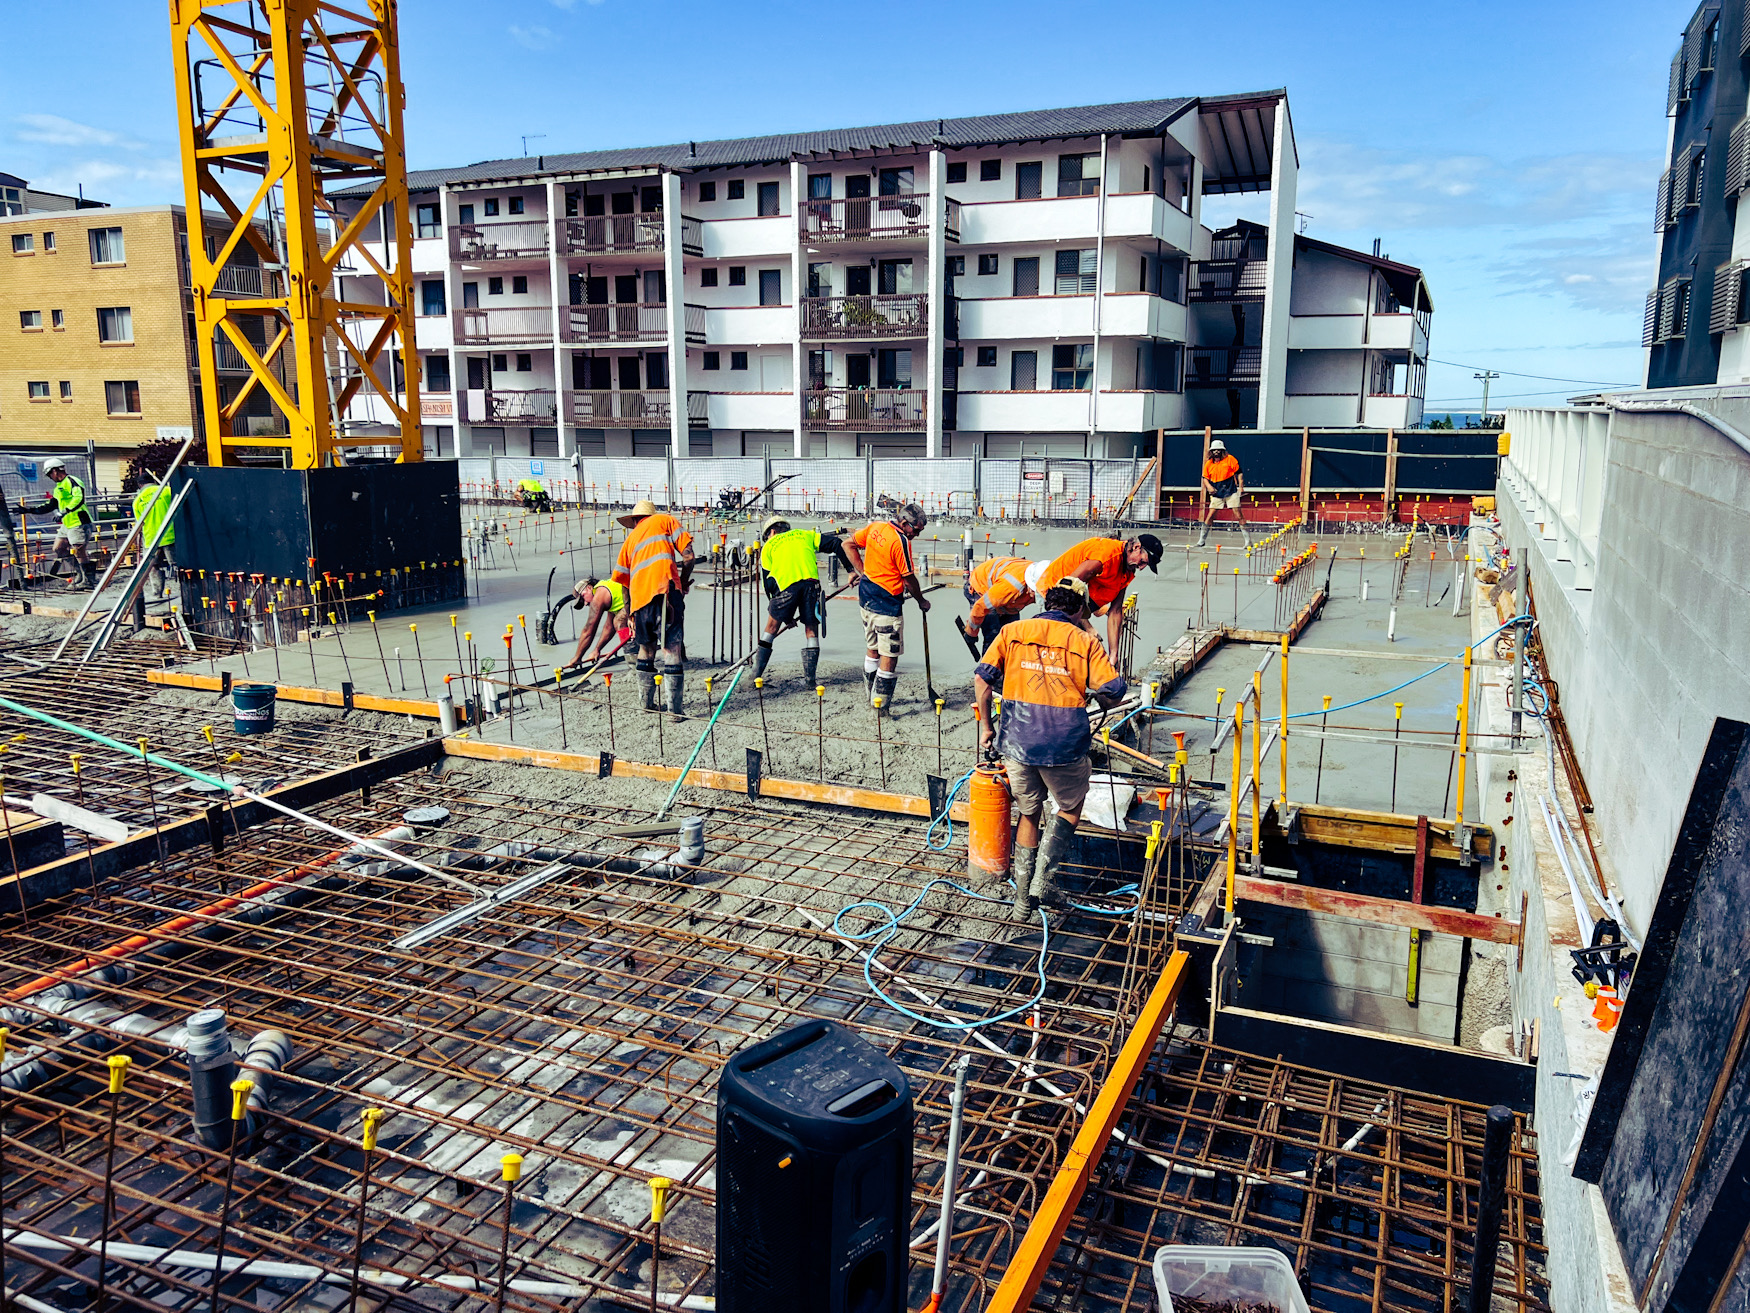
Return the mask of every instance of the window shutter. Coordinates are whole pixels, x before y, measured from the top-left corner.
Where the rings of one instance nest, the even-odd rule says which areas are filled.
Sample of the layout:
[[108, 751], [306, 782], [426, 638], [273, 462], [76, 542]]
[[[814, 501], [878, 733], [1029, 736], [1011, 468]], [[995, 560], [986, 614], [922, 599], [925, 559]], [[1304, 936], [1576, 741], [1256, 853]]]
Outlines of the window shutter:
[[1667, 111], [1668, 116], [1675, 113], [1676, 108], [1682, 98], [1680, 94], [1680, 82], [1682, 75], [1682, 49], [1673, 57], [1669, 73]]
[[1670, 206], [1668, 214], [1675, 216], [1687, 204], [1687, 187], [1694, 147], [1686, 146], [1673, 160], [1671, 172], [1670, 191]]
[[1658, 183], [1655, 220], [1655, 232], [1661, 232], [1668, 226], [1670, 210], [1670, 194], [1671, 174], [1669, 170], [1661, 175]]
[[1660, 296], [1658, 289], [1654, 289], [1647, 294], [1644, 313], [1642, 344], [1643, 348], [1652, 346], [1656, 339], [1656, 333]]
[[1712, 71], [1718, 65], [1718, 53], [1717, 48], [1719, 28], [1720, 6], [1716, 4], [1704, 7], [1697, 19], [1698, 45], [1698, 57], [1693, 69], [1697, 73]]
[[1750, 53], [1750, 0], [1745, 0], [1744, 11], [1740, 20], [1740, 46], [1739, 53], [1740, 57]]
[[1744, 188], [1744, 168], [1746, 148], [1746, 128], [1750, 123], [1750, 119], [1744, 119], [1735, 126], [1730, 133], [1725, 179], [1725, 195], [1729, 198]]
[[1734, 263], [1728, 263], [1717, 268], [1714, 277], [1708, 330], [1710, 334], [1722, 334], [1735, 326], [1737, 318], [1737, 298], [1739, 283], [1738, 272], [1742, 266]]
[[1690, 28], [1685, 34], [1682, 50], [1682, 64], [1683, 90], [1687, 92], [1688, 87], [1692, 85], [1698, 74], [1701, 64], [1702, 47], [1704, 42], [1707, 18], [1704, 10], [1697, 15]]
[[1675, 312], [1676, 294], [1676, 285], [1673, 281], [1660, 289], [1659, 298], [1658, 323], [1656, 341], [1663, 342], [1671, 338]]

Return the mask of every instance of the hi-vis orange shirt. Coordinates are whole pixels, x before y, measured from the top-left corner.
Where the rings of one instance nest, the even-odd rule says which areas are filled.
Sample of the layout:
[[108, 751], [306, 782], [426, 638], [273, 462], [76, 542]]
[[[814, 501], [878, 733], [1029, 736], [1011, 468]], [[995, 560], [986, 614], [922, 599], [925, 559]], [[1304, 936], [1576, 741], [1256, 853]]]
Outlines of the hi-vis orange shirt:
[[1099, 572], [1088, 580], [1090, 607], [1096, 609], [1115, 600], [1135, 577], [1135, 571], [1125, 562], [1125, 544], [1120, 540], [1094, 537], [1076, 544], [1051, 563], [1041, 580], [1046, 591], [1061, 578], [1071, 575], [1078, 566], [1089, 560], [1099, 561]]
[[[863, 552], [865, 586], [859, 588], [859, 601], [864, 607], [882, 614], [899, 615], [907, 580], [913, 572], [905, 538], [896, 526], [888, 522], [871, 522], [849, 539]], [[886, 596], [875, 596], [873, 589]]]
[[611, 578], [628, 586], [632, 610], [636, 611], [680, 582], [680, 557], [693, 541], [675, 518], [664, 513], [645, 516], [628, 534], [619, 552]]
[[1232, 482], [1240, 471], [1240, 463], [1230, 452], [1224, 452], [1221, 457], [1206, 461], [1203, 470], [1203, 476], [1211, 485], [1217, 496], [1229, 496], [1236, 490]]
[[1056, 611], [1045, 611], [1034, 617], [1006, 624], [974, 670], [990, 686], [1000, 685], [1003, 699], [1000, 729], [1002, 753], [1010, 759], [1030, 765], [1057, 766], [1076, 764], [1086, 755], [1092, 738], [1086, 703], [1091, 691], [1122, 698], [1127, 683], [1108, 659], [1100, 641]]
[[1017, 613], [1035, 600], [1025, 581], [1025, 573], [1030, 563], [1025, 558], [993, 556], [977, 563], [970, 572], [969, 587], [987, 610], [1005, 613]]

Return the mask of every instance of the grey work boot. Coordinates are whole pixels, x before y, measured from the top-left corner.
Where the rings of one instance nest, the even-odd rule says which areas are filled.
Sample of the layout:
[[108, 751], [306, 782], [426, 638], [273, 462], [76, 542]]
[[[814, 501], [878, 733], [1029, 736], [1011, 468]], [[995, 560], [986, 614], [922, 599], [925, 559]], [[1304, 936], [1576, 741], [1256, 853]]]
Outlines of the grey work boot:
[[667, 708], [673, 721], [679, 722], [686, 719], [684, 711], [684, 664], [665, 664], [663, 671], [663, 688], [666, 694]]
[[636, 669], [642, 700], [642, 710], [653, 711], [657, 710], [657, 687], [655, 683], [655, 666], [653, 661], [641, 659], [637, 662]]
[[1012, 909], [1015, 920], [1023, 923], [1033, 921], [1034, 905], [1031, 890], [1038, 848], [1021, 847], [1017, 844], [1012, 855], [1011, 868], [1014, 884]]
[[758, 642], [752, 669], [753, 676], [757, 678], [763, 676], [773, 653], [773, 646], [770, 640], [762, 637]]
[[1209, 528], [1208, 522], [1204, 522], [1201, 527], [1200, 534], [1195, 545], [1200, 548], [1206, 545], [1208, 540]]
[[884, 715], [891, 707], [897, 683], [897, 672], [882, 672], [877, 673], [873, 681], [871, 691], [871, 704]]
[[1075, 824], [1067, 821], [1059, 814], [1054, 814], [1045, 828], [1030, 889], [1033, 899], [1048, 908], [1061, 908], [1067, 905], [1057, 883], [1058, 868], [1067, 852], [1075, 832]]
[[810, 690], [818, 685], [818, 668], [820, 653], [818, 640], [806, 641], [801, 653], [802, 664], [806, 683]]

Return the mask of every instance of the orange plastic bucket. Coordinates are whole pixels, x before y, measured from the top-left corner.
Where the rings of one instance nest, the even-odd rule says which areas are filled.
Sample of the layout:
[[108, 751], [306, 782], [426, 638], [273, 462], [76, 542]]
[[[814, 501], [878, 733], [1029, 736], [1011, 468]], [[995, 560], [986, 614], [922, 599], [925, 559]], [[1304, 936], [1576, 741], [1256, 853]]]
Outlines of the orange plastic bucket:
[[975, 880], [995, 880], [1005, 878], [1009, 873], [1012, 848], [1012, 832], [1010, 826], [1011, 800], [1004, 771], [1001, 766], [986, 763], [977, 766], [969, 785], [969, 819], [968, 842], [969, 874]]

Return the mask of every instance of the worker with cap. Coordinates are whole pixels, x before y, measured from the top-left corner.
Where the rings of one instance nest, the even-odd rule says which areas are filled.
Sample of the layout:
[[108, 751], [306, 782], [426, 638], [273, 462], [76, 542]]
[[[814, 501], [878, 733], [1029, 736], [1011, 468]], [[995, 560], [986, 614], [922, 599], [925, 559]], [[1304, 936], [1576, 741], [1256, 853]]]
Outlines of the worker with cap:
[[[988, 647], [1003, 626], [1019, 617], [1022, 611], [1037, 599], [1027, 579], [1027, 572], [1033, 564], [1024, 558], [1008, 556], [991, 556], [974, 564], [968, 574], [964, 595], [972, 605], [968, 623], [968, 630], [979, 633], [984, 645]], [[1050, 563], [1040, 563], [1047, 569]]]
[[656, 656], [660, 649], [663, 660], [662, 675], [668, 710], [675, 720], [684, 719], [684, 593], [689, 584], [694, 558], [692, 537], [673, 516], [660, 511], [646, 498], [617, 520], [631, 531], [621, 546], [610, 579], [628, 588], [637, 653], [635, 666], [646, 710], [657, 711]]
[[1164, 549], [1161, 539], [1150, 533], [1143, 533], [1129, 539], [1093, 538], [1077, 543], [1051, 562], [1041, 576], [1045, 579], [1072, 577], [1087, 583], [1089, 598], [1088, 615], [1105, 615], [1107, 621], [1106, 647], [1109, 655], [1117, 653], [1125, 591], [1143, 564], [1156, 574]]
[[754, 657], [753, 674], [762, 677], [772, 656], [774, 641], [781, 629], [800, 623], [804, 630], [802, 664], [806, 685], [811, 688], [816, 686], [821, 636], [825, 627], [824, 599], [819, 575], [818, 556], [822, 551], [843, 557], [840, 535], [793, 527], [783, 517], [770, 517], [762, 524], [759, 562], [768, 599], [768, 617]]
[[859, 601], [866, 642], [865, 675], [873, 706], [879, 711], [890, 705], [897, 682], [897, 660], [903, 653], [903, 600], [908, 592], [924, 613], [931, 609], [915, 573], [910, 545], [926, 524], [926, 514], [917, 503], [905, 503], [895, 509], [891, 520], [872, 522], [843, 541], [843, 551], [859, 589]]
[[540, 481], [531, 476], [519, 480], [517, 487], [518, 499], [526, 510], [538, 513], [548, 513], [552, 509], [549, 495]]
[[586, 658], [592, 665], [603, 659], [603, 652], [611, 638], [618, 636], [622, 649], [633, 637], [630, 595], [626, 585], [612, 579], [601, 580], [592, 574], [572, 587], [573, 609], [589, 608], [589, 614], [580, 628], [578, 643], [567, 669], [584, 664], [586, 647], [594, 640], [594, 649]]
[[1206, 500], [1197, 547], [1207, 543], [1211, 520], [1218, 509], [1232, 509], [1248, 547], [1251, 543], [1250, 532], [1242, 514], [1243, 478], [1240, 463], [1228, 450], [1223, 440], [1216, 438], [1209, 443], [1208, 456], [1202, 468], [1202, 487]]
[[139, 525], [139, 549], [144, 555], [162, 525], [162, 533], [157, 547], [151, 554], [153, 567], [159, 575], [159, 597], [168, 597], [171, 591], [170, 582], [174, 566], [173, 551], [175, 532], [173, 523], [165, 523], [173, 500], [168, 485], [145, 480], [135, 494], [132, 505], [133, 514]]
[[[1128, 686], [1095, 637], [1077, 621], [1089, 608], [1090, 590], [1082, 579], [1065, 575], [1046, 589], [1041, 612], [1005, 625], [975, 668], [975, 695], [982, 756], [998, 750], [1004, 760], [1010, 792], [1020, 817], [1013, 850], [1014, 906], [1017, 919], [1030, 919], [1036, 905], [1063, 906], [1056, 878], [1078, 822], [1091, 778], [1089, 696], [1108, 709], [1123, 699]], [[1003, 700], [1000, 743], [991, 721], [991, 696], [999, 683]], [[1057, 810], [1048, 825], [1042, 825], [1047, 795]]]
[[[54, 543], [53, 556], [56, 564], [70, 555], [78, 568], [77, 574], [69, 578], [68, 588], [75, 590], [96, 586], [96, 572], [86, 552], [93, 518], [87, 506], [86, 490], [82, 480], [70, 474], [63, 459], [53, 456], [45, 465], [44, 474], [51, 484], [50, 495], [37, 502], [19, 502], [19, 511], [28, 514], [58, 513], [60, 517], [59, 531]], [[58, 572], [51, 566], [51, 574]]]

